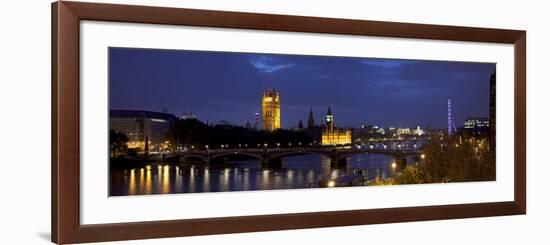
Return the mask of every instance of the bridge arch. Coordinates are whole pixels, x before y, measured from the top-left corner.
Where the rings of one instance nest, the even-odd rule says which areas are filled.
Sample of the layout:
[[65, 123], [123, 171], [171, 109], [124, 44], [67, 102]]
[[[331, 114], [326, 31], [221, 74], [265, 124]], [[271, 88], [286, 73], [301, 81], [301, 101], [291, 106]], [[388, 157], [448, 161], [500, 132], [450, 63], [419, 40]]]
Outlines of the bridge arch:
[[204, 161], [206, 160], [206, 156], [205, 156], [201, 154], [183, 154], [185, 155], [180, 155], [179, 158], [181, 160], [200, 159], [198, 160]]
[[275, 159], [280, 158], [287, 156], [304, 155], [317, 155], [324, 156], [330, 158], [331, 158], [331, 156], [330, 152], [326, 152], [306, 151], [285, 151], [287, 152], [282, 152], [270, 154], [269, 158], [271, 159]]
[[236, 151], [238, 152], [226, 152], [214, 154], [210, 155], [209, 159], [212, 160], [222, 157], [231, 156], [248, 156], [262, 160], [263, 156], [261, 154], [246, 152], [240, 152]]

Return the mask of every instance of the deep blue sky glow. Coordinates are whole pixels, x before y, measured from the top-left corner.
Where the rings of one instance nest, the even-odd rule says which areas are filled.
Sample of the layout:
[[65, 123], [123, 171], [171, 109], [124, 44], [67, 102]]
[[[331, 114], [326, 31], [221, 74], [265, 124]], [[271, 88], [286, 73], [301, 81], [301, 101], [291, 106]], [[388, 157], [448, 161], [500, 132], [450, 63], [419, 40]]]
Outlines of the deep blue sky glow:
[[254, 122], [254, 113], [261, 111], [260, 102], [262, 89], [269, 87], [277, 89], [281, 92], [281, 117], [283, 127], [295, 127], [300, 119], [305, 123], [311, 106], [317, 124], [321, 121], [330, 104], [338, 126], [355, 127], [365, 124], [400, 127], [431, 126], [438, 128], [446, 128], [447, 98], [452, 98], [455, 124], [461, 127], [466, 117], [481, 116], [489, 117], [489, 77], [495, 70], [495, 63], [487, 63], [408, 60], [318, 56], [188, 51], [148, 49], [109, 48], [109, 96], [111, 109], [134, 109], [158, 111], [166, 110], [177, 116], [191, 112], [204, 121], [217, 122], [223, 120], [240, 125], [247, 121]]

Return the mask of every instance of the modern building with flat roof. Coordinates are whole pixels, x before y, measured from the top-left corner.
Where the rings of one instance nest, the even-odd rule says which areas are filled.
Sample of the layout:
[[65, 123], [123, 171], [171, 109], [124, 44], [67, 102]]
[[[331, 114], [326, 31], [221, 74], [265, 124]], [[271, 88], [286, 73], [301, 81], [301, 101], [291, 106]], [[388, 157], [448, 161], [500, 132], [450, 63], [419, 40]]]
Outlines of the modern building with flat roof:
[[489, 133], [491, 124], [490, 123], [490, 119], [486, 117], [471, 117], [466, 119], [464, 123], [464, 132], [469, 133], [475, 135], [488, 135]]
[[148, 148], [152, 150], [159, 148], [162, 143], [166, 141], [167, 134], [172, 126], [178, 119], [174, 114], [139, 110], [110, 110], [109, 123], [110, 130], [117, 132], [126, 134], [128, 138], [128, 148], [134, 148], [145, 149], [145, 141], [148, 140]]

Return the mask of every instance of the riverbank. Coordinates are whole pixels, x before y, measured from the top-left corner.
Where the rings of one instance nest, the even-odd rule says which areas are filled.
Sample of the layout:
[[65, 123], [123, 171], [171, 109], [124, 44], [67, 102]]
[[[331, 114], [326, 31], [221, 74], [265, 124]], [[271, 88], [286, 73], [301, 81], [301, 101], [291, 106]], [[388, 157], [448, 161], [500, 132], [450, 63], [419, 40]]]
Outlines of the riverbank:
[[153, 165], [158, 164], [163, 162], [162, 160], [158, 160], [149, 158], [131, 158], [133, 159], [125, 158], [111, 158], [109, 161], [109, 165], [110, 169], [121, 169], [140, 168], [144, 167], [147, 165]]

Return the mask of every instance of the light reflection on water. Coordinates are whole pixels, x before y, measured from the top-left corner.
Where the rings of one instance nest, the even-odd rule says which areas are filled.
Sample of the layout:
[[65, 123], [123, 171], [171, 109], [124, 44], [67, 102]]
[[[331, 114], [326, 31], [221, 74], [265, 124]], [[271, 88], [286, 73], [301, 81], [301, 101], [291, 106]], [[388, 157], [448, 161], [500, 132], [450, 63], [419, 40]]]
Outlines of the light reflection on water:
[[353, 173], [357, 169], [366, 170], [368, 179], [373, 179], [379, 176], [386, 178], [392, 176], [391, 164], [394, 160], [388, 156], [372, 154], [359, 154], [348, 158], [348, 166], [336, 168], [331, 166], [329, 158], [323, 156], [313, 155], [290, 156], [282, 159], [282, 166], [277, 168], [263, 168], [258, 160], [244, 160], [232, 162], [222, 165], [206, 165], [198, 163], [192, 164], [160, 164], [148, 165], [142, 168], [124, 169], [112, 169], [110, 179], [110, 196], [129, 195], [160, 194], [175, 193], [190, 193], [257, 190], [288, 189], [316, 187], [319, 181]]

